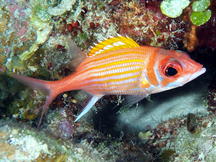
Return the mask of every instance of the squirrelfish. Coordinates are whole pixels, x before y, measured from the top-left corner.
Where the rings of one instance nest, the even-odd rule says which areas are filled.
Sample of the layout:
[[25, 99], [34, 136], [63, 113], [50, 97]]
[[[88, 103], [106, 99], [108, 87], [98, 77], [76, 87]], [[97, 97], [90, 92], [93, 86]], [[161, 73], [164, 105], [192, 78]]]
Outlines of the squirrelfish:
[[97, 44], [92, 48], [87, 56], [77, 47], [73, 41], [68, 38], [67, 39], [71, 53], [77, 57], [76, 63], [79, 63], [79, 65], [74, 73], [60, 80], [54, 81], [45, 81], [31, 78], [15, 74], [10, 75], [33, 89], [47, 91], [48, 94], [39, 123], [40, 126], [42, 118], [49, 105], [56, 96], [62, 92], [74, 90], [83, 90], [91, 95], [89, 101], [76, 119], [75, 122], [88, 112], [95, 103], [104, 95], [129, 95], [127, 103], [129, 104], [133, 104], [148, 96], [148, 95], [172, 89], [181, 86], [205, 73], [206, 69], [200, 64], [191, 59], [187, 53], [181, 51], [169, 50], [147, 46], [140, 46], [130, 38], [119, 35], [116, 37], [111, 37]]

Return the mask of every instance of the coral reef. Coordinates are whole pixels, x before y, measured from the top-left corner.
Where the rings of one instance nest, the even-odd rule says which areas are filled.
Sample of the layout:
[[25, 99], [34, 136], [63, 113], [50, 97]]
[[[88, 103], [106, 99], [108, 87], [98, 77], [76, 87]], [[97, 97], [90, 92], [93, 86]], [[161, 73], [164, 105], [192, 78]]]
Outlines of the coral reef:
[[[1, 148], [0, 159], [2, 161], [11, 161], [15, 160], [24, 161], [60, 161], [64, 162], [69, 161], [149, 161], [153, 159], [153, 153], [149, 153], [143, 143], [136, 144], [139, 138], [128, 135], [128, 139], [115, 139], [111, 137], [107, 136], [103, 136], [102, 134], [95, 132], [92, 128], [87, 125], [81, 129], [77, 130], [79, 132], [71, 139], [63, 140], [55, 137], [47, 130], [37, 130], [33, 129], [26, 125], [25, 126], [18, 124], [13, 123], [10, 121], [4, 121], [0, 120], [0, 135], [1, 133], [0, 144]], [[131, 145], [131, 141], [135, 141], [133, 145]]]
[[[199, 115], [192, 114], [188, 114], [187, 118], [169, 120], [158, 125], [154, 130], [148, 131], [147, 137], [149, 150], [151, 150], [156, 147], [159, 151], [158, 156], [155, 157], [153, 161], [215, 161], [215, 157], [214, 152], [216, 148], [215, 145], [215, 141], [214, 137], [215, 131], [215, 118], [213, 115], [206, 117], [202, 117]], [[146, 142], [146, 136], [138, 136]], [[189, 129], [191, 125], [197, 129]]]
[[[173, 49], [177, 49], [183, 43], [184, 35], [190, 32], [190, 26], [182, 18], [178, 19], [172, 19], [163, 15], [160, 10], [160, 2], [154, 3], [150, 1], [145, 3], [138, 1], [104, 1], [99, 3], [96, 1], [87, 1], [83, 2], [79, 1], [63, 1], [59, 2], [51, 1], [29, 1], [25, 3], [22, 1], [15, 1], [11, 3], [7, 1], [1, 4], [1, 30], [1, 42], [0, 46], [2, 50], [2, 54], [0, 54], [1, 64], [1, 68], [4, 73], [13, 72], [38, 78], [51, 80], [60, 79], [72, 73], [73, 69], [68, 66], [72, 57], [69, 53], [64, 35], [69, 35], [83, 51], [87, 53], [88, 48], [95, 42], [109, 36], [118, 33], [132, 37], [140, 44], [144, 44]], [[32, 100], [28, 100], [22, 99], [18, 105], [27, 105], [32, 103]], [[13, 97], [16, 103], [20, 99], [18, 90], [15, 97]], [[19, 108], [29, 109], [26, 107], [18, 106], [16, 112], [20, 112]], [[188, 38], [191, 42], [195, 42], [190, 39], [195, 34], [189, 34]], [[44, 101], [41, 99], [36, 107], [38, 113], [39, 104]], [[21, 116], [21, 114], [17, 114], [14, 116]], [[8, 79], [8, 82], [14, 82]], [[187, 40], [184, 44], [188, 44]]]
[[88, 144], [88, 142], [83, 140], [80, 144], [73, 144], [71, 141], [65, 142], [53, 137], [48, 132], [38, 131], [40, 130], [35, 130], [27, 126], [23, 126], [6, 121], [0, 121], [0, 135], [1, 133], [0, 144], [1, 148], [0, 159], [2, 161], [60, 161], [64, 162], [69, 161], [100, 161], [102, 157], [93, 152], [92, 146]]
[[[93, 130], [91, 126], [87, 124], [78, 127], [72, 138], [60, 138], [56, 136], [48, 129], [36, 130], [27, 125], [16, 124], [10, 121], [2, 120], [0, 122], [0, 132], [1, 136], [0, 141], [1, 149], [0, 160], [7, 160], [11, 161], [19, 159], [21, 161], [50, 161], [54, 160], [69, 161], [77, 160], [104, 161], [154, 161], [152, 162], [161, 161], [179, 161], [202, 160], [214, 161], [215, 157], [214, 153], [215, 149], [215, 120], [213, 115], [207, 117], [203, 117], [199, 115], [192, 114], [188, 114], [188, 116], [180, 119], [171, 119], [158, 125], [155, 129], [151, 129], [145, 133], [140, 132], [138, 136], [127, 134], [121, 136], [117, 138], [106, 136]], [[191, 125], [196, 127], [195, 131], [190, 131], [187, 127]]]
[[[202, 119], [199, 123], [197, 130], [195, 134], [193, 134], [189, 132], [184, 128], [181, 129], [176, 137], [176, 138], [175, 142], [171, 144], [175, 149], [176, 153], [180, 154], [179, 155], [176, 159], [177, 161], [177, 159], [181, 161], [193, 160], [200, 161], [215, 161], [215, 156], [213, 152], [215, 151], [215, 141], [214, 137], [215, 131], [214, 117], [213, 116], [209, 116], [206, 118], [202, 118]], [[210, 120], [214, 119], [213, 120], [213, 121]]]
[[[114, 107], [122, 101], [121, 96], [104, 96], [95, 106], [98, 113], [95, 117], [79, 123], [74, 123], [74, 119], [82, 107], [82, 98], [86, 98], [84, 94], [80, 95], [76, 92], [66, 92], [58, 96], [50, 106], [43, 119], [41, 131], [30, 128], [36, 127], [44, 104], [44, 96], [38, 92], [25, 87], [11, 78], [7, 74], [11, 72], [36, 78], [48, 80], [56, 80], [72, 74], [73, 70], [70, 65], [72, 58], [65, 39], [66, 34], [86, 53], [92, 44], [109, 36], [114, 36], [118, 33], [132, 38], [141, 45], [148, 45], [172, 49], [179, 49], [193, 52], [191, 56], [208, 64], [215, 59], [214, 52], [216, 48], [215, 35], [216, 2], [211, 0], [200, 10], [193, 9], [196, 3], [205, 1], [200, 0], [181, 7], [181, 11], [176, 18], [164, 13], [161, 8], [162, 0], [134, 1], [107, 0], [103, 1], [94, 0], [90, 1], [63, 0], [59, 1], [7, 0], [0, 3], [0, 118], [7, 118], [20, 122], [22, 126], [6, 121], [0, 120], [1, 147], [0, 160], [12, 160], [19, 158], [24, 161], [108, 161], [178, 161], [205, 160], [214, 161], [213, 152], [215, 148], [215, 126], [213, 116], [203, 117], [187, 112], [189, 116], [164, 121], [155, 128], [145, 127], [140, 134], [136, 133], [139, 129], [126, 134], [124, 129], [119, 130], [114, 123], [118, 121], [110, 112], [122, 114], [127, 110], [114, 109], [105, 111], [112, 117], [112, 122], [100, 114], [100, 108], [107, 105]], [[208, 98], [208, 111], [215, 114], [216, 83], [215, 79], [209, 87]], [[210, 12], [201, 24], [191, 21], [197, 17], [192, 12]], [[137, 121], [128, 125], [134, 125]], [[31, 154], [28, 149], [33, 150]]]

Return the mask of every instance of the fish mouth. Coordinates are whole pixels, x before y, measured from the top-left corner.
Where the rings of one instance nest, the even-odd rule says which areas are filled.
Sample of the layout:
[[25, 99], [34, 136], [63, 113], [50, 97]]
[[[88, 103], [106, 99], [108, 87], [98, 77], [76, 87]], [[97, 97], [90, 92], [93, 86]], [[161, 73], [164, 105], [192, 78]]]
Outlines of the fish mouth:
[[206, 72], [206, 68], [202, 67], [204, 68], [201, 68], [201, 69], [190, 76], [189, 81], [193, 80], [199, 76]]

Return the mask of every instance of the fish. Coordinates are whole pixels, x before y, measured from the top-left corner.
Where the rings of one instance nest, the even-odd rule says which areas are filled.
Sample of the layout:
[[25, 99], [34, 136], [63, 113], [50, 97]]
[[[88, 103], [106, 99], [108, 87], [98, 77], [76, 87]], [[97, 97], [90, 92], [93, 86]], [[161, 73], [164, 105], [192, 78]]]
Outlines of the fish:
[[43, 117], [50, 104], [56, 96], [63, 92], [75, 90], [82, 90], [88, 93], [90, 96], [88, 101], [81, 112], [77, 117], [74, 122], [76, 122], [91, 109], [98, 100], [105, 95], [126, 95], [125, 104], [127, 105], [131, 105], [136, 103], [152, 94], [158, 93], [182, 86], [187, 83], [193, 80], [205, 72], [207, 70], [202, 65], [191, 59], [187, 53], [179, 50], [167, 50], [162, 48], [147, 46], [140, 46], [132, 39], [127, 36], [118, 35], [115, 37], [110, 36], [110, 37], [100, 42], [93, 47], [91, 49], [87, 55], [83, 53], [69, 37], [66, 37], [70, 52], [73, 56], [77, 67], [74, 73], [62, 79], [54, 81], [46, 81], [15, 74], [9, 74], [14, 78], [33, 89], [47, 92], [47, 95], [43, 110], [38, 126], [40, 126]]

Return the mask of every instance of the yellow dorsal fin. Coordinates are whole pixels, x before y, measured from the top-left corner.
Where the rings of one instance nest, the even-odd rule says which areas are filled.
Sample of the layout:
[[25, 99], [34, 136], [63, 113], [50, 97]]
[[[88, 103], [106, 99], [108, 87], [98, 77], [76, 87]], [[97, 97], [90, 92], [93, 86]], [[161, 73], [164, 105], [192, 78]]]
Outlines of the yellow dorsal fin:
[[118, 35], [118, 37], [110, 37], [110, 38], [103, 41], [98, 44], [95, 45], [90, 51], [88, 55], [90, 56], [95, 55], [96, 55], [104, 53], [111, 51], [115, 51], [114, 50], [126, 48], [139, 47], [139, 46], [135, 41], [128, 37], [123, 37], [125, 36]]

